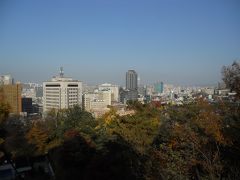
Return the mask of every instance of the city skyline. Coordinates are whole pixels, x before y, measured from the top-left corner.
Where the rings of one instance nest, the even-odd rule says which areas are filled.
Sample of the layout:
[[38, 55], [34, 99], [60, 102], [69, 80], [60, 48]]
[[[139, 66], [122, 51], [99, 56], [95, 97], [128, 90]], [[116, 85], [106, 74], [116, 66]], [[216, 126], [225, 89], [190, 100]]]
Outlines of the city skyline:
[[28, 0], [24, 1], [8, 1], [2, 0], [0, 4], [0, 23], [2, 27], [0, 31], [0, 74], [11, 74], [14, 79], [23, 82], [36, 82], [41, 83], [58, 74], [58, 68], [63, 65], [66, 75], [88, 84], [99, 84], [108, 82], [121, 85], [125, 85], [125, 72], [130, 69], [135, 69], [141, 80], [141, 84], [152, 84], [159, 80], [167, 83], [183, 85], [204, 85], [215, 84], [221, 80], [221, 66], [228, 65], [240, 58], [240, 35], [240, 2], [236, 0], [205, 1], [192, 1], [188, 0], [180, 1], [123, 1], [119, 2], [107, 1], [102, 2], [96, 1], [50, 1], [33, 2]]

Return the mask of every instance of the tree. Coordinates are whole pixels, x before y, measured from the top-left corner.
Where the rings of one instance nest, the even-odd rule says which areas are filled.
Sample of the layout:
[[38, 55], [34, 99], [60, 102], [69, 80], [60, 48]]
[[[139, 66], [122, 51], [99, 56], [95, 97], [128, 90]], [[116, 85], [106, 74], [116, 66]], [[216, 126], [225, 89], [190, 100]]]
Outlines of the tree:
[[[10, 106], [7, 104], [1, 102], [0, 105], [0, 145], [4, 143], [4, 131], [3, 127], [4, 123], [7, 119], [10, 111]], [[0, 149], [0, 159], [4, 154]]]
[[159, 110], [158, 110], [154, 108], [149, 105], [144, 105], [138, 102], [133, 101], [129, 101], [129, 103], [132, 103], [131, 108], [135, 109], [136, 113], [133, 115], [129, 115], [120, 117], [120, 116], [115, 113], [117, 112], [112, 109], [103, 116], [101, 120], [98, 121], [102, 122], [101, 126], [98, 128], [99, 130], [104, 129], [106, 130], [107, 134], [111, 136], [113, 134], [118, 134], [122, 137], [129, 143], [139, 152], [143, 154], [145, 153], [152, 143], [153, 139], [157, 135], [159, 126], [160, 126], [160, 118], [159, 114], [160, 114]]
[[56, 179], [63, 180], [67, 179], [69, 180], [80, 179], [84, 179], [84, 177], [88, 163], [89, 163], [94, 155], [95, 151], [94, 147], [93, 147], [88, 143], [84, 137], [80, 136], [73, 136], [75, 137], [70, 137], [66, 139], [62, 145], [53, 149], [49, 152], [50, 158], [52, 160], [53, 164], [53, 168], [55, 172], [56, 178]]
[[10, 111], [10, 106], [7, 104], [1, 102], [0, 105], [0, 126], [2, 126], [4, 121], [7, 119]]
[[144, 162], [145, 164], [145, 158], [135, 150], [135, 148], [122, 137], [118, 134], [114, 134], [114, 135], [106, 139], [106, 141], [103, 146], [105, 146], [101, 150], [97, 151], [94, 157], [92, 158], [87, 167], [85, 179], [100, 179], [109, 180], [116, 179], [114, 180], [135, 179], [142, 180], [146, 179], [147, 175], [145, 169]]
[[162, 126], [159, 131], [159, 135], [155, 139], [153, 145], [154, 149], [153, 154], [155, 158], [153, 159], [158, 159], [159, 167], [166, 178], [167, 179], [180, 179], [197, 178], [218, 179], [221, 177], [223, 168], [221, 149], [226, 143], [223, 133], [223, 125], [222, 118], [216, 108], [200, 98], [197, 102], [190, 105], [185, 105], [181, 107], [175, 107], [174, 110], [168, 109], [167, 114], [168, 114], [162, 124]]
[[36, 155], [43, 155], [47, 153], [48, 151], [47, 144], [48, 146], [48, 134], [45, 128], [39, 123], [35, 123], [30, 130], [26, 135], [26, 139], [27, 139], [29, 144], [35, 145], [36, 149]]
[[53, 167], [55, 171], [56, 175], [56, 179], [62, 180], [63, 179], [87, 179], [91, 180], [98, 179], [110, 180], [115, 179], [144, 179], [145, 173], [145, 169], [143, 165], [144, 160], [143, 160], [141, 155], [135, 151], [133, 147], [128, 143], [120, 136], [116, 134], [108, 138], [107, 138], [103, 145], [103, 149], [97, 149], [93, 142], [90, 142], [80, 135], [72, 137], [67, 138], [62, 146], [56, 148], [49, 152], [50, 158], [53, 162]]
[[5, 152], [12, 156], [10, 157], [13, 159], [14, 159], [21, 156], [27, 156], [33, 153], [34, 148], [29, 144], [28, 143], [25, 137], [26, 133], [29, 129], [30, 127], [27, 123], [18, 117], [16, 117], [12, 116], [14, 117], [9, 117], [7, 121], [4, 124], [4, 129], [6, 133], [4, 145]]
[[223, 78], [222, 78], [228, 88], [230, 88], [231, 91], [235, 91], [237, 94], [237, 98], [240, 98], [240, 63], [236, 61], [234, 61], [232, 65], [228, 66], [224, 66], [222, 69], [222, 72]]

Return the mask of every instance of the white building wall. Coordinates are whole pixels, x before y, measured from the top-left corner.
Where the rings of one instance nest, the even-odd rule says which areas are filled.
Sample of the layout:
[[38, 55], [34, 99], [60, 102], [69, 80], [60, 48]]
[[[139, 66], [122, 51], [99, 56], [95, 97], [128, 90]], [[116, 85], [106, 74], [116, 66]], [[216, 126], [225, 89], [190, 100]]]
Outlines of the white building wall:
[[72, 107], [77, 104], [81, 106], [82, 104], [82, 82], [73, 80], [69, 78], [53, 78], [52, 81], [44, 82], [43, 85], [43, 112], [47, 112], [51, 109], [66, 109]]

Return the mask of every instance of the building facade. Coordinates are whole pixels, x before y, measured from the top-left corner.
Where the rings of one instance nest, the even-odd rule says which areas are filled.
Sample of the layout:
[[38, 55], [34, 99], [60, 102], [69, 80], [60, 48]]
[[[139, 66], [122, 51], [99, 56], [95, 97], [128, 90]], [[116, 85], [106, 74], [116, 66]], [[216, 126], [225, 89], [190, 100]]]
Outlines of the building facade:
[[120, 94], [121, 98], [120, 96], [120, 101], [125, 104], [128, 100], [137, 100], [138, 98], [138, 76], [136, 72], [134, 71], [136, 70], [128, 70], [128, 72], [126, 74], [126, 88], [125, 90], [121, 90]]
[[164, 89], [163, 85], [164, 87], [163, 82], [158, 82], [154, 84], [154, 89], [155, 93], [163, 93], [163, 89], [164, 91], [163, 87]]
[[21, 84], [12, 84], [8, 85], [1, 85], [0, 88], [0, 101], [6, 103], [10, 106], [10, 113], [17, 114], [19, 115], [22, 111], [22, 97], [21, 99], [22, 89]]
[[0, 75], [0, 85], [10, 85], [14, 84], [14, 79], [10, 76], [12, 75]]
[[74, 80], [70, 78], [63, 77], [63, 74], [61, 70], [60, 76], [52, 78], [51, 80], [43, 83], [43, 112], [45, 113], [50, 110], [53, 109], [67, 109], [72, 107], [76, 105], [82, 106], [82, 82], [78, 81], [79, 80]]
[[111, 95], [112, 94], [110, 90], [104, 90], [93, 93], [87, 93], [83, 95], [83, 105], [84, 110], [88, 111], [89, 112], [97, 110], [102, 110], [100, 109], [106, 108], [110, 105], [112, 104]]
[[119, 87], [116, 85], [114, 85], [106, 83], [104, 84], [99, 85], [98, 89], [101, 91], [105, 90], [109, 91], [107, 90], [111, 91], [111, 96], [112, 102], [119, 102]]
[[30, 114], [33, 113], [33, 109], [32, 98], [26, 97], [22, 97], [22, 111], [23, 113], [27, 113], [28, 116]]
[[130, 90], [134, 90], [132, 91], [136, 90], [137, 92], [138, 86], [138, 77], [137, 73], [133, 70], [128, 70], [128, 72], [126, 74], [126, 89]]

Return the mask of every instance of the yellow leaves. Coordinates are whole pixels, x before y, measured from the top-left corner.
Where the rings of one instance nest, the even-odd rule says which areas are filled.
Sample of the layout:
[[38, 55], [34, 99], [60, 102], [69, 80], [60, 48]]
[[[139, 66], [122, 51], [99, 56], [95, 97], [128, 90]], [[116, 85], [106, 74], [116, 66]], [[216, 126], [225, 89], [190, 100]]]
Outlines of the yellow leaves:
[[107, 125], [111, 124], [112, 121], [114, 117], [113, 117], [109, 115], [108, 116], [104, 118], [106, 124], [109, 124]]
[[160, 123], [160, 119], [159, 117], [155, 117], [151, 118], [143, 116], [134, 115], [132, 116], [127, 116], [123, 117], [115, 116], [105, 116], [105, 123], [107, 124], [106, 128], [106, 132], [110, 135], [116, 133], [122, 136], [126, 141], [130, 143], [141, 153], [145, 153], [146, 150], [150, 145], [157, 134]]
[[105, 113], [102, 118], [106, 124], [106, 125], [110, 125], [117, 117], [116, 110], [113, 108], [111, 108], [109, 112]]
[[35, 145], [37, 148], [37, 153], [41, 154], [45, 154], [47, 149], [47, 145], [48, 135], [46, 131], [47, 130], [45, 130], [39, 126], [36, 126], [39, 124], [34, 124], [32, 128], [30, 130], [26, 135], [26, 139], [27, 139], [29, 143]]

